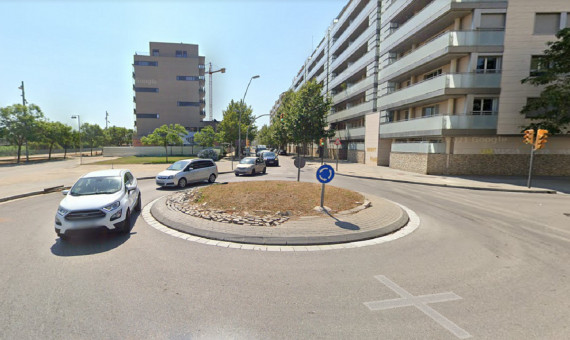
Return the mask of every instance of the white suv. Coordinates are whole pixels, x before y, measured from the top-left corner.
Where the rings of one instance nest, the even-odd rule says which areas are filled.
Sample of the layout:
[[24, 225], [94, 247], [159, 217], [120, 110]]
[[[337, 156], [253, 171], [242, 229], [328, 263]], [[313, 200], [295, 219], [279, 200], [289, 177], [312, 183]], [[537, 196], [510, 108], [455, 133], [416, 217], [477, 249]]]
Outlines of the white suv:
[[155, 179], [157, 185], [163, 187], [173, 187], [177, 186], [183, 189], [188, 183], [197, 182], [201, 182], [206, 180], [211, 183], [215, 182], [218, 175], [218, 168], [214, 161], [210, 159], [187, 159], [175, 162], [164, 171], [160, 172]]
[[61, 192], [66, 196], [59, 205], [55, 218], [55, 231], [62, 239], [68, 236], [70, 230], [105, 228], [109, 230], [118, 230], [127, 234], [131, 229], [131, 211], [141, 211], [141, 194], [136, 179], [129, 170], [114, 169], [91, 172], [85, 175], [76, 182], [71, 189]]

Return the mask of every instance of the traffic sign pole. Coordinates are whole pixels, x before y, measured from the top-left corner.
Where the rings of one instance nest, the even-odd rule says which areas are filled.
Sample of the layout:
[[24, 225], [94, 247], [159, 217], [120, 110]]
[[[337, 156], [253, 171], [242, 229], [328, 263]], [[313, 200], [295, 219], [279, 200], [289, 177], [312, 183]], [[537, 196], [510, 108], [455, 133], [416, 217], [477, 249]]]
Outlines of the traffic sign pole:
[[316, 174], [317, 179], [321, 184], [322, 182], [321, 199], [321, 208], [325, 209], [324, 208], [324, 202], [325, 184], [330, 182], [334, 177], [335, 172], [333, 168], [330, 165], [326, 164], [318, 168]]
[[325, 209], [324, 208], [324, 197], [325, 189], [325, 185], [323, 182], [322, 186], [321, 195], [321, 200], [320, 204], [321, 208]]

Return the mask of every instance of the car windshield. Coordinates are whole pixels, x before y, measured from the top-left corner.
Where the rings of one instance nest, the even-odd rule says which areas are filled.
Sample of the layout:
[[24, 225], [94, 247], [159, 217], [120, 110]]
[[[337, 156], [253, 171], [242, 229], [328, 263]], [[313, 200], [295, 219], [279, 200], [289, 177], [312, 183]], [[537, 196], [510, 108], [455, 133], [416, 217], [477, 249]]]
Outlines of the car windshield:
[[122, 189], [122, 184], [121, 177], [116, 176], [110, 177], [91, 177], [83, 178], [79, 179], [71, 189], [70, 194], [73, 196], [93, 195], [100, 194], [112, 194], [117, 192]]
[[265, 158], [269, 158], [269, 157], [273, 158], [275, 157], [275, 153], [271, 152], [265, 152], [267, 153], [263, 153], [263, 157]]
[[188, 163], [189, 162], [183, 161], [177, 161], [168, 167], [167, 170], [174, 170], [179, 171], [184, 169]]
[[245, 158], [240, 161], [240, 164], [255, 164], [255, 159], [253, 158]]

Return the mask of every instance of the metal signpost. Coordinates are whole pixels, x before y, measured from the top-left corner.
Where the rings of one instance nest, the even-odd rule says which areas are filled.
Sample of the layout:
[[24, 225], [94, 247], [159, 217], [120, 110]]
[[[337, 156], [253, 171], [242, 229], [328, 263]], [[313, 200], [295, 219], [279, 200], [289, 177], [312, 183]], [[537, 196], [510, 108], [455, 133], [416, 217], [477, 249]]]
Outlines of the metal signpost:
[[335, 171], [330, 165], [326, 164], [319, 167], [316, 173], [317, 180], [321, 183], [322, 183], [321, 198], [321, 205], [320, 203], [321, 208], [324, 208], [324, 202], [325, 184], [330, 182], [334, 177]]

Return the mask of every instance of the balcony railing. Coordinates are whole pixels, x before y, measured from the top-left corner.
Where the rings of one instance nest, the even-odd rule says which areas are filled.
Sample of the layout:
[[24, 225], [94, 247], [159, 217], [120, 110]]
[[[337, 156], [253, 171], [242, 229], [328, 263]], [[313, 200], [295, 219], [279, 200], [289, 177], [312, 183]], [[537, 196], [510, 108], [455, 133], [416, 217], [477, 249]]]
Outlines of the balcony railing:
[[330, 47], [331, 52], [336, 50], [355, 30], [363, 21], [364, 19], [369, 20], [368, 18], [370, 14], [370, 12], [374, 9], [376, 5], [376, 1], [371, 1], [359, 14], [347, 28], [335, 41]]
[[344, 62], [358, 49], [364, 44], [368, 44], [368, 42], [374, 35], [376, 31], [376, 27], [370, 25], [359, 37], [355, 39], [353, 43], [349, 46], [339, 55], [337, 55], [337, 58], [331, 63], [330, 68], [333, 70]]
[[348, 139], [348, 140], [358, 138], [363, 138], [365, 135], [365, 127], [359, 127], [357, 128], [348, 128], [337, 130], [335, 134], [335, 138]]
[[405, 121], [400, 121], [380, 124], [380, 138], [410, 137], [429, 136], [441, 136], [457, 134], [457, 130], [461, 130], [464, 134], [468, 130], [473, 130], [481, 132], [484, 130], [492, 131], [497, 129], [497, 115], [466, 115], [462, 114], [458, 115], [442, 115], [419, 118]]
[[364, 89], [370, 86], [374, 83], [374, 78], [371, 76], [351, 86], [346, 89], [339, 92], [333, 96], [333, 104], [337, 104], [351, 97], [355, 94], [359, 93]]
[[409, 54], [399, 59], [394, 61], [380, 71], [380, 76], [381, 82], [392, 79], [392, 78], [414, 69], [426, 63], [448, 53], [453, 52], [455, 48], [461, 48], [462, 53], [467, 51], [466, 47], [480, 48], [482, 46], [502, 46], [504, 43], [504, 31], [494, 31], [454, 31], [445, 33], [413, 51]]
[[356, 73], [361, 69], [374, 61], [375, 51], [371, 50], [365, 54], [350, 66], [347, 68], [333, 79], [330, 84], [330, 88], [333, 88], [343, 82], [348, 78]]
[[484, 74], [472, 73], [456, 73], [454, 74], [446, 74], [424, 81], [385, 95], [380, 98], [380, 110], [385, 110], [389, 108], [394, 108], [426, 100], [432, 98], [449, 94], [466, 94], [474, 89], [500, 89], [501, 73], [488, 73]]
[[341, 121], [357, 117], [362, 115], [367, 112], [372, 111], [373, 107], [373, 102], [369, 101], [352, 107], [344, 110], [338, 111], [327, 116], [327, 120], [329, 123]]

